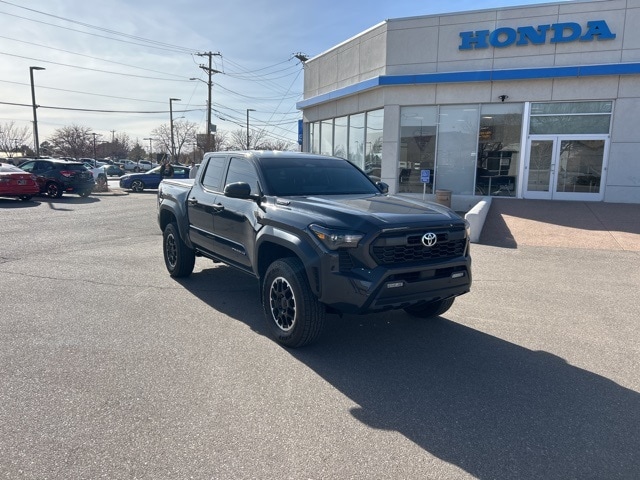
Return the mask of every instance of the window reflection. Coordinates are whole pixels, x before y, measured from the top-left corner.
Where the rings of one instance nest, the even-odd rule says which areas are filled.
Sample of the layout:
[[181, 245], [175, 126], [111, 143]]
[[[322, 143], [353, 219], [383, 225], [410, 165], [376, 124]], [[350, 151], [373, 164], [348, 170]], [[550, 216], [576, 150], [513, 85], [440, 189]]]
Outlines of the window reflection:
[[379, 179], [381, 168], [381, 162], [383, 138], [384, 109], [372, 111], [309, 123], [309, 151], [313, 153], [335, 156], [348, 159], [352, 163]]
[[349, 117], [348, 160], [360, 168], [364, 170], [364, 147], [365, 133], [364, 129], [365, 121], [365, 116], [363, 112], [359, 114], [351, 115]]
[[375, 181], [381, 180], [381, 166], [383, 139], [383, 110], [366, 112], [366, 130], [365, 153], [365, 172]]
[[[405, 192], [422, 193], [424, 188], [427, 193], [433, 193], [434, 172], [436, 145], [437, 123], [437, 107], [431, 106], [423, 106], [421, 107], [406, 107], [402, 109], [401, 117], [400, 154], [398, 168], [398, 192]], [[428, 171], [425, 178], [421, 175], [422, 171]], [[423, 183], [422, 179], [429, 180]]]
[[500, 104], [498, 105], [483, 105], [481, 109], [481, 115], [479, 131], [475, 194], [482, 195], [515, 196], [517, 177], [521, 147], [520, 143], [522, 124], [523, 104]]

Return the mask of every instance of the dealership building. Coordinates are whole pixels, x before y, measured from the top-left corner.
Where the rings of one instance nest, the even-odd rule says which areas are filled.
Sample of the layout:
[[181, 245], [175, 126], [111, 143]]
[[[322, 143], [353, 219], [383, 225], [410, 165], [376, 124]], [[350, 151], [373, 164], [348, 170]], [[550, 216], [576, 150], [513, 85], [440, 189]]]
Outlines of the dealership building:
[[430, 199], [445, 192], [461, 209], [488, 195], [517, 198], [640, 203], [640, 0], [573, 1], [386, 20], [304, 63], [304, 99], [297, 104], [303, 113], [302, 150], [347, 158], [372, 176], [389, 184], [390, 192]]

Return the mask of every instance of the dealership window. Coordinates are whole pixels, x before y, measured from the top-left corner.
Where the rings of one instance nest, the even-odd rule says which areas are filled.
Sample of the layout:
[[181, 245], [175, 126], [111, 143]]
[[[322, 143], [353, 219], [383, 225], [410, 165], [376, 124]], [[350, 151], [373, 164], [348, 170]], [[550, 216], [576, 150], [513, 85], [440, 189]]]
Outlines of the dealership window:
[[[407, 192], [422, 193], [423, 189], [428, 193], [433, 193], [433, 188], [437, 130], [437, 117], [438, 109], [434, 106], [403, 107], [401, 112], [400, 141], [400, 155], [398, 169], [398, 192]], [[425, 170], [426, 176], [422, 173]]]
[[521, 147], [520, 142], [522, 126], [523, 104], [515, 103], [505, 104], [487, 104], [481, 106], [480, 125], [478, 140], [477, 167], [476, 173], [475, 194], [482, 195], [515, 196]]
[[333, 155], [338, 157], [347, 159], [348, 157], [347, 145], [348, 137], [348, 116], [336, 118], [334, 121], [334, 123]]
[[319, 153], [320, 149], [320, 133], [319, 122], [315, 122], [313, 123], [309, 123], [309, 140], [310, 140], [309, 144], [310, 146], [309, 151], [312, 153]]
[[591, 101], [587, 102], [566, 102], [544, 103], [533, 103], [531, 109], [529, 134], [552, 134], [556, 135], [567, 134], [606, 134], [610, 133], [611, 115], [613, 105], [611, 101]]
[[366, 113], [366, 127], [365, 150], [365, 172], [372, 177], [376, 181], [380, 180], [381, 174], [381, 163], [383, 140], [383, 126], [384, 112], [383, 109], [372, 111]]
[[332, 155], [333, 151], [333, 119], [328, 119], [320, 122], [320, 153], [324, 155]]
[[445, 189], [457, 194], [473, 194], [476, 165], [479, 107], [478, 105], [461, 105], [457, 106], [441, 106], [439, 113], [439, 122], [436, 161], [436, 189]]
[[[453, 106], [414, 106], [402, 108], [400, 123], [400, 153], [398, 169], [398, 191], [409, 193], [435, 193], [436, 188], [450, 190], [455, 194], [480, 195], [492, 194], [511, 195], [515, 192], [521, 135], [523, 104], [493, 104], [481, 105], [474, 104]], [[491, 175], [502, 175], [509, 177], [500, 180], [492, 179], [491, 189], [486, 178]], [[493, 182], [498, 182], [498, 187], [494, 189]], [[505, 187], [500, 186], [500, 182], [509, 184]], [[485, 171], [489, 167], [492, 171]]]
[[383, 136], [383, 129], [384, 109], [314, 122], [309, 124], [309, 152], [326, 155], [332, 155], [347, 159], [374, 177], [377, 181], [380, 177]]
[[348, 160], [360, 168], [364, 170], [364, 152], [365, 130], [365, 113], [354, 114], [349, 116], [348, 139]]

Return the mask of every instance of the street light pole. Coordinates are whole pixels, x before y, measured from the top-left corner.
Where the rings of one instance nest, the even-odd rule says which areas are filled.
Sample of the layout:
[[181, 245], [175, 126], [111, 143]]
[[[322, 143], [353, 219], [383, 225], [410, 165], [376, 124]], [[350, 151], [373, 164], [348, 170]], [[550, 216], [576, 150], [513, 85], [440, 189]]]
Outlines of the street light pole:
[[97, 167], [96, 152], [96, 136], [100, 135], [92, 131], [93, 139], [93, 146], [94, 168]]
[[175, 151], [174, 134], [173, 117], [172, 102], [175, 101], [181, 101], [181, 99], [175, 98], [171, 98], [169, 99], [170, 107], [170, 120], [171, 142], [171, 162], [175, 164]]
[[143, 139], [149, 141], [149, 146], [150, 148], [149, 153], [149, 159], [153, 164], [152, 149], [152, 142], [153, 138], [151, 137], [147, 137]]
[[32, 100], [33, 114], [33, 118], [34, 126], [33, 124], [34, 134], [35, 148], [36, 158], [40, 158], [40, 148], [38, 134], [37, 115], [36, 111], [37, 107], [35, 97], [35, 93], [33, 71], [36, 70], [45, 70], [45, 68], [36, 66], [30, 66], [30, 77]]
[[251, 149], [250, 148], [250, 144], [249, 125], [249, 112], [251, 111], [255, 111], [255, 109], [246, 109], [246, 119], [247, 139], [247, 150]]

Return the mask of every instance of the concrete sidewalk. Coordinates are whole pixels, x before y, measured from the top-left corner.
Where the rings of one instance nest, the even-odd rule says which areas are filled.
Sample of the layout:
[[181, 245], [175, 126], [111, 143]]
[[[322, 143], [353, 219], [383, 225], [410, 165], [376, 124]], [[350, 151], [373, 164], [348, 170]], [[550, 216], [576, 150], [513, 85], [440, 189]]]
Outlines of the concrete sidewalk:
[[517, 248], [521, 245], [608, 250], [618, 250], [640, 252], [640, 204], [620, 204], [597, 202], [577, 202], [513, 199], [507, 199], [494, 197], [480, 236], [480, 244], [511, 248]]

